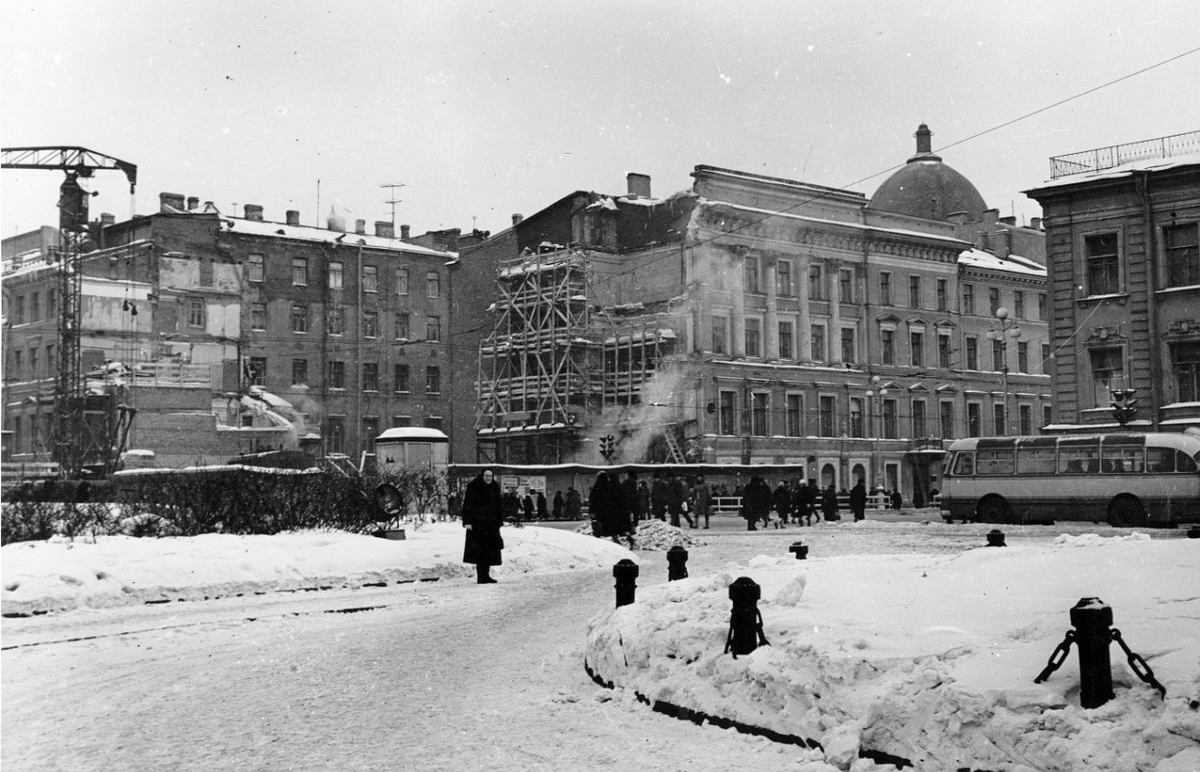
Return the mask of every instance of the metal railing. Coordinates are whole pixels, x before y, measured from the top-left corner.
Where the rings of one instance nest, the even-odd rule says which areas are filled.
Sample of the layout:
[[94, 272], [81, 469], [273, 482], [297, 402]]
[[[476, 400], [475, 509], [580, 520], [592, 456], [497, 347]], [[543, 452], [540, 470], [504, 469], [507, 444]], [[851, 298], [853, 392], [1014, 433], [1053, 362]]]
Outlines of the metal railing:
[[1065, 176], [1114, 168], [1123, 164], [1144, 160], [1172, 158], [1190, 154], [1200, 153], [1200, 130], [1175, 135], [1083, 151], [1059, 156], [1051, 157], [1051, 179], [1058, 179]]

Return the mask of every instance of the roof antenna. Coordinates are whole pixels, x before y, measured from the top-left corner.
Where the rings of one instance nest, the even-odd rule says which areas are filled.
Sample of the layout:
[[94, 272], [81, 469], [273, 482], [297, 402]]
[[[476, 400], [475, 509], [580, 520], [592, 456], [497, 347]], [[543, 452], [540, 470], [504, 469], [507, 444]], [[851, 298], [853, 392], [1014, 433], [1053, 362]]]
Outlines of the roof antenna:
[[389, 183], [380, 185], [381, 188], [389, 188], [391, 198], [384, 202], [391, 205], [391, 221], [394, 230], [396, 221], [395, 211], [396, 213], [396, 204], [405, 202], [402, 200], [395, 198], [395, 193], [397, 188], [405, 187], [406, 183]]

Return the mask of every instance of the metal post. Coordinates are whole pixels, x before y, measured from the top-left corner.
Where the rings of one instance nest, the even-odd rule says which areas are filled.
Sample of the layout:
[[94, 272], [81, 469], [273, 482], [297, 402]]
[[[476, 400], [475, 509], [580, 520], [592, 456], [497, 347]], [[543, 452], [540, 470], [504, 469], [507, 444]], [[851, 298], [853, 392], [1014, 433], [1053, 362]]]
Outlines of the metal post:
[[667, 552], [668, 568], [668, 580], [673, 581], [688, 578], [688, 573], [686, 565], [688, 557], [688, 553], [686, 549], [679, 545], [671, 547]]
[[616, 592], [616, 607], [629, 605], [635, 602], [636, 584], [636, 579], [639, 573], [639, 566], [631, 560], [627, 558], [619, 561], [613, 566], [613, 574], [616, 580], [615, 584]]
[[794, 553], [797, 560], [805, 560], [807, 556], [809, 548], [800, 541], [796, 541], [790, 546], [788, 551]]
[[987, 546], [992, 547], [1003, 547], [1007, 546], [1005, 542], [1005, 534], [1001, 531], [997, 529], [994, 529], [987, 534]]
[[732, 603], [730, 626], [725, 651], [732, 652], [735, 658], [739, 655], [752, 653], [760, 643], [764, 644], [768, 643], [762, 631], [761, 615], [756, 604], [761, 596], [761, 588], [750, 577], [740, 577], [729, 586], [729, 596]]
[[1114, 698], [1109, 647], [1112, 640], [1111, 626], [1113, 621], [1112, 609], [1097, 598], [1082, 598], [1069, 612], [1071, 624], [1075, 629], [1075, 637], [1079, 652], [1081, 706], [1086, 709], [1098, 707]]

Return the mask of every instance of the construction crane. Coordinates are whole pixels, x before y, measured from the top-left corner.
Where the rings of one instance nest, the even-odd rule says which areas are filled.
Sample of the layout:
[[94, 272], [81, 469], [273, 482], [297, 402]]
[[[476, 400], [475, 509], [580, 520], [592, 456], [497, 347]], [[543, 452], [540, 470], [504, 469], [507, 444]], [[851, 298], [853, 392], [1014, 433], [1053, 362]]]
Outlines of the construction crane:
[[137, 168], [134, 164], [78, 146], [0, 148], [2, 169], [60, 170], [67, 176], [60, 187], [59, 206], [60, 247], [59, 288], [61, 311], [58, 321], [59, 353], [50, 444], [54, 461], [58, 462], [63, 475], [72, 479], [82, 476], [85, 465], [96, 467], [103, 475], [113, 471], [128, 432], [134, 410], [123, 404], [118, 404], [115, 395], [92, 398], [85, 395], [80, 342], [82, 278], [81, 247], [88, 230], [88, 193], [79, 183], [79, 178], [91, 178], [97, 170], [115, 170], [124, 172], [130, 184], [131, 199], [136, 190]]

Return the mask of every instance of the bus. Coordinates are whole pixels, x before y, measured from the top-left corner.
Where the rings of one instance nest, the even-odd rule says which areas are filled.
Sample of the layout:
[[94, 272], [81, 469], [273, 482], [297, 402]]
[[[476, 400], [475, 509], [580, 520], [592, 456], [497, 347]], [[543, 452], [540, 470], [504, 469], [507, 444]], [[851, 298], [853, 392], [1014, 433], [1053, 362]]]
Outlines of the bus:
[[1106, 434], [1055, 436], [986, 437], [955, 440], [946, 451], [941, 504], [947, 522], [956, 519], [1005, 524], [1067, 520], [1107, 521], [1114, 527], [1173, 526], [1179, 523], [1200, 522], [1200, 435], [1189, 433]]

